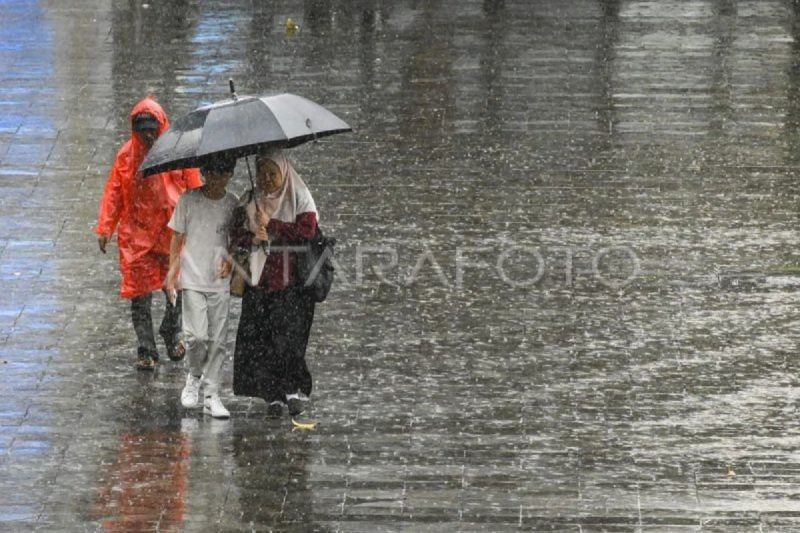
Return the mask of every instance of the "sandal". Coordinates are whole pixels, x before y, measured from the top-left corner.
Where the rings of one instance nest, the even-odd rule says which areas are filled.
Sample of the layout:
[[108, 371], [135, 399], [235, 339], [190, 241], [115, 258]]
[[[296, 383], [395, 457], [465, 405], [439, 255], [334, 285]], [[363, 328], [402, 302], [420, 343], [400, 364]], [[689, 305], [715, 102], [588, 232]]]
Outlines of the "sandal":
[[145, 354], [139, 354], [136, 361], [134, 365], [137, 370], [146, 371], [151, 371], [155, 370], [156, 363], [157, 359], [149, 355]]

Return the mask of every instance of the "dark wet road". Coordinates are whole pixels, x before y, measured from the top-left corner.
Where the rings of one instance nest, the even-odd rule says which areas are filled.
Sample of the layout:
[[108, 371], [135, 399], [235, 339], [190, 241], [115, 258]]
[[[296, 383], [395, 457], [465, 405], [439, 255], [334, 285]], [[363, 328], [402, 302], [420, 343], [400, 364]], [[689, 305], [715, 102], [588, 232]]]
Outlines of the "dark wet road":
[[[796, 290], [800, 284], [796, 226], [800, 135], [800, 12], [785, 0], [601, 1], [419, 1], [191, 2], [9, 0], [0, 4], [0, 400], [0, 531], [507, 531], [796, 531], [800, 523], [800, 477]], [[153, 90], [172, 117], [226, 96], [228, 77], [236, 78], [240, 93], [291, 91], [323, 103], [353, 125], [357, 132], [295, 149], [293, 157], [315, 196], [325, 230], [339, 238], [339, 278], [329, 301], [319, 307], [308, 357], [316, 379], [313, 416], [321, 423], [315, 432], [292, 432], [288, 420], [266, 421], [264, 405], [230, 396], [230, 361], [226, 362], [224, 398], [233, 416], [225, 423], [182, 411], [178, 397], [184, 374], [180, 365], [165, 363], [155, 376], [135, 375], [128, 306], [117, 298], [117, 261], [98, 253], [91, 232], [99, 196], [116, 148], [127, 136], [127, 113], [138, 98]], [[247, 180], [241, 166], [231, 189], [240, 192]], [[301, 26], [294, 37], [284, 31], [289, 17]]]

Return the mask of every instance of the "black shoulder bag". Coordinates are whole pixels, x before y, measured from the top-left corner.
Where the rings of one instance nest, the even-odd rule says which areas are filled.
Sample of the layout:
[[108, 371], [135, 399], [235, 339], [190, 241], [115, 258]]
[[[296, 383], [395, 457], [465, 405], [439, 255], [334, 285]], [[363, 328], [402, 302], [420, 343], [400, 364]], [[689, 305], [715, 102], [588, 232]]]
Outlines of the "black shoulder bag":
[[333, 256], [336, 239], [324, 236], [318, 226], [317, 233], [308, 243], [306, 251], [298, 252], [297, 266], [298, 279], [310, 294], [315, 302], [322, 302], [326, 299], [332, 285], [334, 276]]

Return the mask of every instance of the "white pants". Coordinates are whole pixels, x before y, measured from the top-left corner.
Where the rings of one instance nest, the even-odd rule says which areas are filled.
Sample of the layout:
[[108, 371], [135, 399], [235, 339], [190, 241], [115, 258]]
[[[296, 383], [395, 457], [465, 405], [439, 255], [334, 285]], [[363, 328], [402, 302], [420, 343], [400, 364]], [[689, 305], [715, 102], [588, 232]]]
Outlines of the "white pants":
[[203, 376], [204, 395], [218, 393], [220, 381], [220, 370], [225, 357], [230, 296], [229, 292], [201, 292], [188, 289], [183, 289], [182, 294], [183, 338], [185, 344], [187, 364], [190, 373], [195, 376]]

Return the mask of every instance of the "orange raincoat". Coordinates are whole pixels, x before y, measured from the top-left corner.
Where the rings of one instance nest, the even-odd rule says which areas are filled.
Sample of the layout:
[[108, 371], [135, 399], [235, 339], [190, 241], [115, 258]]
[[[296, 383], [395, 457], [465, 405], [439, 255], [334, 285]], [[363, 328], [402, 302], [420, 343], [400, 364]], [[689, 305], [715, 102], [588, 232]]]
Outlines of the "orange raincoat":
[[[185, 190], [202, 186], [198, 169], [186, 169], [165, 172], [144, 178], [137, 170], [147, 152], [147, 147], [133, 134], [118, 152], [106, 184], [100, 206], [97, 225], [94, 231], [100, 236], [111, 236], [117, 228], [120, 268], [122, 276], [121, 297], [130, 299], [141, 296], [162, 288], [168, 270], [169, 248], [172, 232], [167, 225], [179, 197]], [[130, 115], [132, 129], [134, 117], [142, 113], [149, 113], [159, 121], [158, 136], [170, 126], [166, 114], [158, 102], [146, 97], [135, 105]]]

